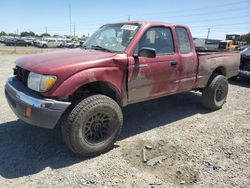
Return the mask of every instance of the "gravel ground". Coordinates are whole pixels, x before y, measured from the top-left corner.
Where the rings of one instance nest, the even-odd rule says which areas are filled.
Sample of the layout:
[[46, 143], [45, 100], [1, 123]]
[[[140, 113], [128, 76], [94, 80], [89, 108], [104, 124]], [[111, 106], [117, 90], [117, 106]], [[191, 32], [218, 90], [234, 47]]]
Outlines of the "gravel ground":
[[[125, 124], [120, 139], [116, 143], [113, 149], [107, 153], [93, 158], [85, 158], [77, 157], [67, 149], [62, 140], [59, 128], [50, 130], [30, 126], [17, 119], [8, 106], [4, 96], [4, 84], [6, 80], [12, 73], [13, 62], [21, 55], [0, 55], [0, 105], [1, 109], [0, 114], [0, 187], [31, 187], [52, 188], [61, 187], [205, 187], [250, 187], [250, 91], [250, 82], [246, 80], [239, 80], [230, 84], [227, 102], [221, 110], [213, 112], [208, 111], [201, 106], [199, 93], [190, 92], [171, 96], [151, 101], [131, 105], [123, 109]], [[142, 150], [146, 144], [153, 149], [145, 149], [147, 158], [151, 159], [158, 156], [165, 156], [166, 159], [152, 167], [142, 162]]]
[[53, 51], [66, 49], [68, 48], [42, 48], [31, 46], [27, 47], [23, 46], [6, 46], [5, 44], [1, 43], [0, 44], [0, 55], [17, 54], [28, 54], [41, 53], [51, 51]]

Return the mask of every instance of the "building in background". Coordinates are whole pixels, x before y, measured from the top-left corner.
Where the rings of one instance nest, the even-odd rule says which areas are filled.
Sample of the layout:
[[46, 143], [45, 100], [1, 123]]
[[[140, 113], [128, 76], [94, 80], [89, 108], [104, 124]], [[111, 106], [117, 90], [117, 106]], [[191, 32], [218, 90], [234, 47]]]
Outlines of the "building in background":
[[217, 50], [219, 46], [219, 44], [221, 41], [222, 40], [214, 39], [198, 38], [193, 38], [194, 43], [196, 48], [200, 49], [209, 50]]

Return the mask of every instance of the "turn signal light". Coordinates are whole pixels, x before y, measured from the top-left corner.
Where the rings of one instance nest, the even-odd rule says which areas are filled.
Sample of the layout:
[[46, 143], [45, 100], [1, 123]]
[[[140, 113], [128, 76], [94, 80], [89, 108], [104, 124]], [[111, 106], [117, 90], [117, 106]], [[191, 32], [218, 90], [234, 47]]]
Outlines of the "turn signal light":
[[32, 111], [31, 107], [26, 107], [25, 111], [25, 115], [26, 117], [30, 117], [32, 115]]

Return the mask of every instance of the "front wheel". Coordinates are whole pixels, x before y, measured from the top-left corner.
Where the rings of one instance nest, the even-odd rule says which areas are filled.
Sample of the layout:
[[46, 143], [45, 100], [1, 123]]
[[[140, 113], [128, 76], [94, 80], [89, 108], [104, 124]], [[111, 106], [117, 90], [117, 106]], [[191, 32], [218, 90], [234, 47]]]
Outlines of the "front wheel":
[[219, 76], [214, 77], [212, 81], [209, 84], [209, 85], [204, 88], [202, 92], [202, 104], [206, 107], [211, 110], [216, 110], [221, 109], [226, 100], [228, 92], [228, 82], [226, 77], [221, 75], [217, 75]]
[[118, 104], [112, 99], [106, 96], [102, 95], [92, 95], [92, 96], [85, 98], [74, 107], [63, 120], [61, 125], [63, 138], [67, 146], [74, 152], [83, 156], [94, 156], [105, 152], [111, 148], [118, 137], [121, 131], [122, 126], [123, 122], [123, 117], [122, 112]]

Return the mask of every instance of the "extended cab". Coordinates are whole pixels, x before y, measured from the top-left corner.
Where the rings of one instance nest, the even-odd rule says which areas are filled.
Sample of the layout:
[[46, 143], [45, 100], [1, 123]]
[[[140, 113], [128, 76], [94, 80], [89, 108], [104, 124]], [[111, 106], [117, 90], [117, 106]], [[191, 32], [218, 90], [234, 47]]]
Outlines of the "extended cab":
[[233, 52], [224, 53], [212, 52], [196, 52], [189, 28], [183, 25], [153, 22], [124, 22], [104, 25], [87, 40], [81, 48], [72, 50], [48, 53], [25, 57], [17, 60], [13, 78], [8, 79], [5, 88], [6, 97], [11, 108], [20, 119], [30, 124], [42, 127], [53, 128], [57, 125], [61, 126], [64, 140], [67, 146], [74, 152], [86, 156], [97, 155], [108, 150], [118, 138], [123, 122], [123, 116], [121, 108], [129, 104], [144, 101], [178, 93], [194, 90], [202, 92], [202, 102], [204, 106], [212, 110], [217, 110], [222, 107], [226, 99], [228, 91], [228, 78], [237, 75], [240, 61], [240, 54]]

